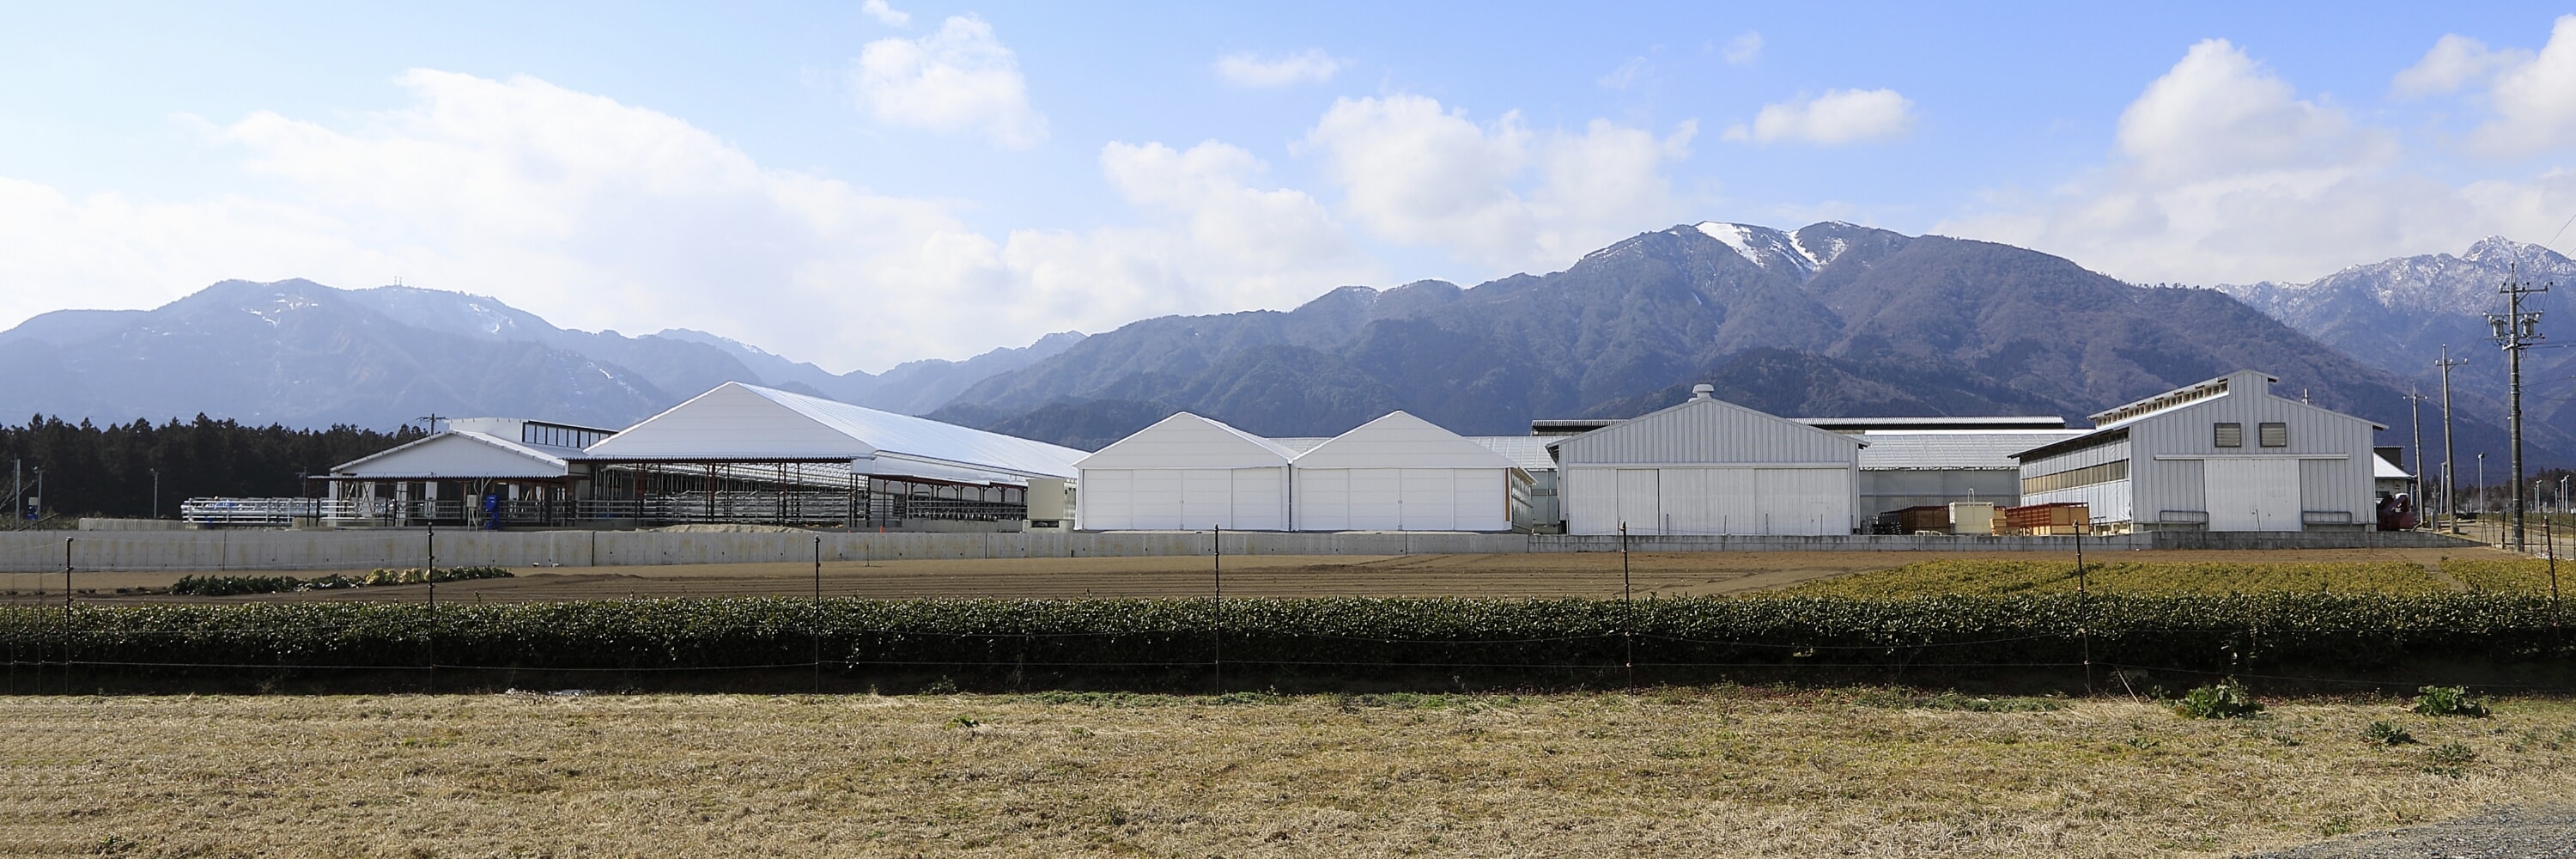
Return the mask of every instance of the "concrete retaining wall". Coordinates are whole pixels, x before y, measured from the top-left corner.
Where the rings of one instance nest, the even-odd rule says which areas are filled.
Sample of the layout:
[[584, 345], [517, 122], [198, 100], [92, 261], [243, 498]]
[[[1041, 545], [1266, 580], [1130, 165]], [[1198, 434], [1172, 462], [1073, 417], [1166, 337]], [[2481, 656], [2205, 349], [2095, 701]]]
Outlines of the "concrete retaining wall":
[[[0, 572], [42, 572], [63, 570], [68, 539], [73, 569], [92, 571], [287, 571], [419, 566], [434, 547], [439, 566], [597, 566], [809, 562], [819, 548], [825, 561], [1207, 555], [1213, 539], [1205, 532], [946, 534], [916, 533], [700, 533], [576, 531], [498, 532], [421, 530], [313, 531], [231, 530], [174, 532], [0, 532]], [[1599, 536], [1438, 533], [1300, 533], [1229, 532], [1222, 538], [1228, 555], [1363, 555], [1617, 552], [1620, 537]], [[2072, 537], [1824, 536], [1641, 536], [1629, 538], [1628, 548], [1643, 552], [1734, 551], [2071, 551]], [[2425, 532], [2217, 533], [2160, 532], [2084, 538], [2086, 549], [2260, 549], [2398, 547], [2474, 547], [2480, 543]]]

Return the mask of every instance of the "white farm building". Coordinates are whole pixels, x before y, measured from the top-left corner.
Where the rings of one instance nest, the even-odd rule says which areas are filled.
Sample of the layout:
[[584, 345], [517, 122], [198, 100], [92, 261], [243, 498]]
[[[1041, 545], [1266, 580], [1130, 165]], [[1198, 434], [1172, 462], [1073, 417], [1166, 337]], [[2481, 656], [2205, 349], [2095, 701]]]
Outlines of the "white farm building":
[[2373, 439], [2382, 425], [2270, 393], [2275, 378], [2258, 371], [2243, 370], [2092, 415], [2097, 428], [2085, 434], [2018, 453], [2023, 504], [2082, 503], [2095, 524], [2112, 528], [2230, 531], [2281, 531], [2365, 529], [2375, 521]]
[[1568, 534], [1616, 534], [1624, 524], [1630, 534], [1759, 534], [1818, 535], [1851, 533], [1859, 520], [1856, 492], [1859, 452], [1868, 442], [1854, 436], [1828, 431], [1715, 399], [1712, 386], [1700, 385], [1690, 400], [1663, 410], [1550, 442], [1559, 462], [1558, 492]]
[[1083, 451], [751, 385], [728, 382], [622, 431], [504, 418], [457, 419], [449, 431], [337, 466], [327, 478], [332, 497], [306, 505], [338, 523], [542, 526], [581, 523], [620, 525], [751, 522], [910, 530], [1011, 531], [1060, 512]]
[[1289, 464], [1295, 453], [1275, 442], [1184, 411], [1170, 416], [1079, 460], [1080, 495], [1075, 510], [1076, 528], [1087, 530], [1181, 530], [1214, 528], [1283, 531], [1289, 528]]
[[1321, 531], [1506, 531], [1530, 526], [1531, 473], [1487, 440], [1466, 438], [1400, 410], [1333, 437], [1269, 439], [1196, 415], [1180, 412], [1082, 459], [1077, 525], [1084, 530], [1193, 530], [1220, 527], [1232, 530]]
[[1395, 411], [1314, 446], [1292, 459], [1292, 528], [1303, 531], [1384, 530], [1403, 531], [1506, 531], [1527, 514], [1530, 476], [1502, 454], [1403, 411]]

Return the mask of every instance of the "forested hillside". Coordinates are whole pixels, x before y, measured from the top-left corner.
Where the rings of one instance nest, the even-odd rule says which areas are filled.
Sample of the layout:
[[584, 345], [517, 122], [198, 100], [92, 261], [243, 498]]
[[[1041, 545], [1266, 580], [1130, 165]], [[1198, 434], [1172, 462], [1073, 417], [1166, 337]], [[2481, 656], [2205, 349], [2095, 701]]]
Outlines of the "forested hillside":
[[36, 416], [23, 425], [0, 427], [0, 492], [6, 492], [11, 459], [23, 464], [27, 494], [36, 493], [37, 469], [43, 469], [43, 507], [66, 518], [83, 515], [139, 517], [151, 515], [155, 470], [159, 477], [160, 515], [174, 516], [180, 499], [204, 496], [301, 496], [298, 474], [322, 474], [332, 466], [423, 436], [409, 426], [390, 434], [341, 424], [327, 429], [292, 429], [277, 425], [259, 427], [200, 415], [186, 424], [175, 420], [156, 426], [147, 421], [101, 426], [85, 421], [71, 424], [58, 417]]

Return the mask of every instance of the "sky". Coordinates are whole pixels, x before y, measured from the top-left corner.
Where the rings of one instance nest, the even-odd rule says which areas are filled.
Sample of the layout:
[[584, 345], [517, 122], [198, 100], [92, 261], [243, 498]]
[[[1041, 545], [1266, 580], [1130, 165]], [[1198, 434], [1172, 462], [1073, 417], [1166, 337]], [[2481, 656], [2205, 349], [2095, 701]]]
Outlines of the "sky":
[[1101, 332], [1150, 315], [1292, 308], [1333, 288], [1552, 272], [1626, 236], [1709, 219], [1792, 228], [1822, 220], [2016, 243], [2137, 283], [2301, 282], [2394, 256], [2462, 251], [2484, 235], [2576, 246], [2576, 14], [2529, 4], [1857, 4], [1822, 12], [1793, 4], [936, 4], [896, 0], [832, 3], [340, 3], [0, 4], [0, 328], [57, 308], [154, 308], [221, 280], [306, 278], [345, 289], [401, 284], [491, 296], [568, 327], [642, 334], [676, 326], [711, 331], [838, 372], [1025, 344], [1053, 330]]

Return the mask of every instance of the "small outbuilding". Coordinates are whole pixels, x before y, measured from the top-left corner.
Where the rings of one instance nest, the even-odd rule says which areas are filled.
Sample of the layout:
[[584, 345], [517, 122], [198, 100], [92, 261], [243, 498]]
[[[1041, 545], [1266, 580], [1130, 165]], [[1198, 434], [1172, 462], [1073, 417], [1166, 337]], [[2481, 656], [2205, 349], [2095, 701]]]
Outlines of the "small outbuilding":
[[1217, 421], [1184, 412], [1177, 413], [1077, 461], [1079, 494], [1075, 507], [1076, 527], [1085, 530], [1182, 530], [1211, 529], [1289, 531], [1289, 467], [1295, 454], [1284, 446]]
[[591, 465], [582, 461], [579, 443], [605, 436], [608, 430], [514, 418], [471, 418], [449, 421], [449, 430], [335, 466], [328, 475], [313, 478], [328, 484], [328, 503], [309, 504], [313, 515], [336, 524], [403, 524], [437, 522], [483, 525], [494, 519], [520, 524], [560, 524], [577, 517], [577, 502], [596, 477]]
[[1303, 531], [1386, 530], [1395, 531], [1508, 531], [1528, 506], [1530, 475], [1502, 454], [1404, 411], [1393, 412], [1325, 441], [1296, 456], [1292, 462], [1293, 529]]
[[2092, 415], [2097, 428], [2082, 435], [2018, 453], [2023, 505], [2084, 504], [2095, 527], [2104, 529], [2242, 531], [2355, 530], [2369, 528], [2375, 520], [2373, 439], [2383, 425], [2270, 393], [2277, 379], [2259, 371], [2242, 370]]
[[1615, 534], [1624, 525], [1630, 534], [1753, 534], [1818, 535], [1851, 533], [1856, 525], [1856, 480], [1859, 452], [1868, 442], [1715, 399], [1713, 386], [1700, 385], [1690, 400], [1660, 411], [1549, 442], [1559, 464], [1559, 493], [1568, 534]]

